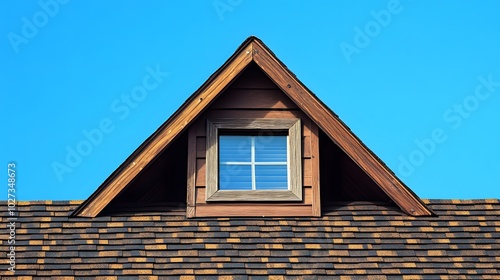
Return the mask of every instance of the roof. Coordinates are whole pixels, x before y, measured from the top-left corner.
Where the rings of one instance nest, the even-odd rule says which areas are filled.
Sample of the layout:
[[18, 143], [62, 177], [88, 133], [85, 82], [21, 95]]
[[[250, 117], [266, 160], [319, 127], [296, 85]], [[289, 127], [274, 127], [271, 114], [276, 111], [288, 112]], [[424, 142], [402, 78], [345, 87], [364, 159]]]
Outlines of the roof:
[[[338, 205], [316, 218], [263, 218], [259, 219], [219, 218], [187, 219], [183, 210], [157, 213], [140, 213], [98, 217], [92, 219], [68, 216], [82, 201], [35, 201], [18, 203], [19, 216], [16, 231], [16, 276], [37, 277], [58, 275], [81, 279], [93, 279], [99, 275], [111, 280], [124, 275], [172, 276], [167, 279], [179, 279], [180, 275], [205, 276], [201, 279], [224, 279], [216, 277], [231, 276], [225, 279], [249, 279], [247, 275], [260, 276], [275, 275], [277, 279], [295, 279], [301, 277], [319, 279], [330, 279], [334, 276], [350, 276], [342, 279], [370, 275], [377, 279], [405, 276], [409, 279], [472, 279], [477, 278], [500, 279], [500, 201], [496, 199], [482, 200], [423, 200], [437, 216], [413, 217], [402, 214], [397, 207], [376, 205], [362, 202]], [[4, 268], [0, 273], [2, 279], [18, 279], [6, 277], [10, 272]], [[0, 228], [7, 229], [7, 218], [2, 215]], [[8, 252], [7, 242], [0, 244], [1, 252]], [[8, 263], [4, 253], [3, 264]]]
[[422, 201], [372, 152], [364, 145], [338, 117], [307, 88], [297, 78], [270, 50], [261, 40], [252, 36], [245, 40], [230, 58], [151, 136], [119, 167], [114, 171], [93, 194], [76, 209], [72, 215], [86, 217], [95, 217], [135, 179], [189, 126], [251, 63], [255, 63], [319, 128], [369, 176], [405, 213], [415, 216], [427, 216], [432, 214]]

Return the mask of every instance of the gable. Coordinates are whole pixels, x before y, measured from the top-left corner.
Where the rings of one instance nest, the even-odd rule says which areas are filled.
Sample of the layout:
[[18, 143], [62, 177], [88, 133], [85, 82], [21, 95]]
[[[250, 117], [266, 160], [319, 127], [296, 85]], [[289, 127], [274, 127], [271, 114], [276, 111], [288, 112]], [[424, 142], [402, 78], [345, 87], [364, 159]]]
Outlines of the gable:
[[[319, 152], [313, 142], [317, 144], [317, 127], [308, 116], [303, 113], [298, 107], [253, 61], [226, 90], [222, 92], [217, 98], [193, 123], [189, 128], [189, 142], [197, 143], [190, 146], [189, 155], [193, 155], [193, 159], [188, 160], [188, 169], [194, 170], [193, 174], [194, 182], [188, 182], [188, 217], [239, 216], [319, 216], [321, 212], [319, 189], [319, 169], [314, 166], [319, 166]], [[207, 150], [208, 144], [207, 122], [216, 119], [229, 119], [233, 119], [237, 122], [244, 120], [269, 120], [273, 119], [288, 120], [300, 120], [301, 140], [301, 147], [303, 151], [300, 156], [302, 166], [301, 183], [302, 200], [298, 201], [281, 201], [272, 203], [257, 201], [223, 201], [215, 203], [208, 202], [206, 198], [209, 191], [208, 182], [211, 174], [217, 174], [217, 171], [209, 171]], [[266, 199], [273, 197], [267, 193]]]
[[[200, 116], [209, 108], [226, 107], [218, 109], [228, 115], [239, 106], [250, 106], [252, 101], [266, 102], [273, 112], [265, 114], [285, 114], [280, 109], [285, 109], [300, 115], [305, 119], [310, 120], [310, 128], [319, 130], [315, 133], [317, 139], [321, 130], [350, 160], [345, 161], [345, 166], [354, 163], [352, 170], [362, 171], [367, 184], [357, 190], [359, 194], [374, 188], [371, 192], [384, 199], [388, 197], [407, 214], [418, 216], [432, 214], [414, 193], [410, 190], [360, 141], [338, 117], [311, 93], [269, 50], [261, 41], [254, 37], [249, 37], [228, 61], [201, 86], [169, 120], [163, 125], [103, 183], [95, 193], [76, 210], [73, 215], [93, 217], [97, 215], [140, 176], [169, 146], [192, 126]], [[261, 70], [272, 83], [263, 78], [261, 83], [267, 83], [276, 94], [271, 94], [254, 89], [250, 92], [245, 93], [244, 89], [239, 89], [240, 95], [229, 93], [245, 83], [255, 86], [255, 83], [243, 80], [235, 82], [235, 78], [244, 73], [245, 68]], [[245, 113], [252, 115], [264, 113], [258, 107]], [[188, 204], [193, 201], [193, 195], [188, 189], [187, 196]], [[311, 169], [319, 173], [319, 163]], [[319, 193], [313, 199], [319, 206]], [[224, 91], [229, 94], [218, 99]], [[240, 98], [250, 100], [246, 103], [241, 102]], [[263, 76], [258, 73], [248, 72], [252, 75]], [[260, 95], [260, 98], [251, 98], [251, 95]], [[354, 175], [346, 178], [355, 178], [356, 173]], [[317, 181], [318, 190], [312, 192], [319, 192], [319, 185]]]

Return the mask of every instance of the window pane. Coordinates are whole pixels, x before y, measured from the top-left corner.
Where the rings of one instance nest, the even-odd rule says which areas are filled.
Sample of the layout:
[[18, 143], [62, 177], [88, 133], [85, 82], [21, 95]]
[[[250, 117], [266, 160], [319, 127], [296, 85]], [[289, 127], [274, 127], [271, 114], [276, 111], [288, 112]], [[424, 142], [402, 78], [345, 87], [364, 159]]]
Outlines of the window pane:
[[261, 166], [255, 166], [256, 174], [256, 190], [288, 190], [287, 169], [287, 165], [281, 165], [275, 166], [271, 165], [263, 165]]
[[221, 164], [219, 167], [219, 190], [252, 190], [252, 186], [251, 165], [229, 165]]
[[225, 136], [223, 135], [219, 137], [219, 160], [221, 163], [228, 162], [251, 162], [251, 136]]
[[255, 162], [287, 162], [287, 136], [256, 136], [255, 139]]

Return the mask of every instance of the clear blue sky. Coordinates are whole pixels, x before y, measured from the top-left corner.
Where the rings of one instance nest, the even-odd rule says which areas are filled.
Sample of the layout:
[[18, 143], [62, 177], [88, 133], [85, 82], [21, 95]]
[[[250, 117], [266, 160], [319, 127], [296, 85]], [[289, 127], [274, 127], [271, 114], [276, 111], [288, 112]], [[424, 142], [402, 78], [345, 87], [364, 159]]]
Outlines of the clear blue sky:
[[[321, 99], [421, 198], [500, 198], [500, 1], [459, 2], [455, 1], [251, 1], [247, 0], [189, 1], [60, 1], [53, 0], [25, 1], [2, 1], [0, 11], [0, 69], [1, 169], [13, 160], [17, 165], [17, 198], [21, 200], [60, 200], [85, 199], [219, 67], [249, 35], [257, 36]], [[4, 170], [5, 187], [8, 178]]]

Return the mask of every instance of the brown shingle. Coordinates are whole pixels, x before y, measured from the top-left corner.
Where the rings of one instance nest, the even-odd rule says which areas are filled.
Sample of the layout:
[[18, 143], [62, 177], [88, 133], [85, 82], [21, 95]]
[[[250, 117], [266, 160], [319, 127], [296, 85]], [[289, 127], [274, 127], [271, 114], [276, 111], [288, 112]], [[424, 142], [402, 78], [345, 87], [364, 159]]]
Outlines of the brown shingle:
[[[436, 217], [408, 217], [393, 209], [385, 207], [381, 210], [369, 205], [348, 205], [349, 211], [332, 211], [320, 218], [264, 218], [259, 220], [234, 218], [228, 219], [206, 218], [202, 220], [186, 220], [183, 214], [171, 215], [159, 213], [140, 216], [100, 217], [92, 219], [69, 218], [67, 209], [76, 204], [53, 202], [48, 203], [36, 202], [37, 215], [19, 217], [16, 241], [16, 275], [44, 277], [53, 276], [85, 277], [94, 278], [98, 276], [158, 276], [158, 279], [183, 275], [215, 277], [225, 275], [244, 280], [245, 275], [263, 276], [275, 275], [281, 279], [295, 279], [312, 272], [314, 277], [347, 276], [353, 279], [365, 274], [375, 279], [403, 274], [406, 279], [452, 278], [459, 279], [464, 275], [494, 279], [500, 277], [500, 219], [499, 214], [500, 204], [498, 200], [455, 201], [431, 200], [428, 205], [437, 213]], [[31, 202], [25, 202], [19, 207], [31, 212]], [[6, 242], [0, 244], [0, 250], [7, 252]], [[0, 226], [5, 228], [7, 221], [2, 217]], [[2, 279], [6, 279], [7, 271], [1, 271]], [[118, 232], [109, 232], [110, 229], [122, 229]], [[460, 215], [468, 210], [470, 216]]]

